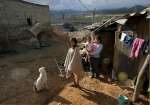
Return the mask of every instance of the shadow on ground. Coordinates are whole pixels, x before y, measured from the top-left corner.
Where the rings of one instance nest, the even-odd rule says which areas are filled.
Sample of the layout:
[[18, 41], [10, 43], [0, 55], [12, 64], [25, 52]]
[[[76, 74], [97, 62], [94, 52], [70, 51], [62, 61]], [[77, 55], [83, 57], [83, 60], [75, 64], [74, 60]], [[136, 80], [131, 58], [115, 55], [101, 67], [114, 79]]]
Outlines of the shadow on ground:
[[109, 104], [113, 105], [117, 105], [117, 99], [116, 99], [101, 92], [94, 91], [86, 89], [87, 88], [82, 88], [81, 90], [85, 93], [87, 93], [81, 96], [85, 98], [88, 100], [90, 100], [94, 102], [98, 105], [111, 105]]

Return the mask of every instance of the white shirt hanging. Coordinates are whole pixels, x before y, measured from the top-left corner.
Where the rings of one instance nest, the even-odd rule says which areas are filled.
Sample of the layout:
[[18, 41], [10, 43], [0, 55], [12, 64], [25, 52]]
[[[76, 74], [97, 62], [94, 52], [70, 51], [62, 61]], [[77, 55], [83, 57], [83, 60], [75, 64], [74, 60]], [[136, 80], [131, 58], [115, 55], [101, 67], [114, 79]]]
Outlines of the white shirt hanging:
[[121, 36], [120, 42], [121, 41], [122, 43], [127, 35], [126, 33], [122, 33]]

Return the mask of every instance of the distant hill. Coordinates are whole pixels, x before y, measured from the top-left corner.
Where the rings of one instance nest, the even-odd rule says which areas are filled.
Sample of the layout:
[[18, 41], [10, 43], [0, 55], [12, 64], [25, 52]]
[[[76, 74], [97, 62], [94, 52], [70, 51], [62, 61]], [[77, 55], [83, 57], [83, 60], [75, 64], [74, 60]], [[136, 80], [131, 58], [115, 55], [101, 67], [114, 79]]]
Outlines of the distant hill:
[[[146, 6], [136, 5], [135, 6], [128, 8], [127, 7], [114, 9], [108, 9], [100, 10], [96, 10], [96, 14], [122, 14], [136, 12], [140, 11], [146, 8]], [[55, 17], [64, 16], [62, 15], [69, 16], [79, 16], [84, 15], [82, 16], [87, 15], [91, 14], [91, 11], [84, 11], [70, 10], [52, 10], [50, 14]]]
[[66, 17], [66, 15], [69, 16], [76, 16], [81, 15], [85, 13], [86, 14], [88, 12], [84, 11], [79, 11], [68, 9], [70, 10], [52, 10], [50, 14], [51, 14], [56, 17], [59, 16], [65, 15]]
[[100, 14], [98, 13], [105, 14], [117, 14], [128, 13], [137, 12], [142, 10], [146, 8], [145, 6], [137, 5], [129, 8], [123, 7], [125, 8], [111, 9], [105, 10], [107, 9], [103, 10], [98, 10], [97, 13]]

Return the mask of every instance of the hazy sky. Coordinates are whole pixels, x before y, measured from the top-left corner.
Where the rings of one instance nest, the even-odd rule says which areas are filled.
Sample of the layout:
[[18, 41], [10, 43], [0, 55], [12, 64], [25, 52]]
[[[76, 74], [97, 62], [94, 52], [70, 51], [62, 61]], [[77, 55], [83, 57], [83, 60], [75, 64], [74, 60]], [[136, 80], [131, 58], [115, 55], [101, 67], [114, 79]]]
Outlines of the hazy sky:
[[[150, 0], [81, 0], [85, 6], [89, 8], [90, 9], [96, 8], [99, 9], [116, 8], [125, 7], [130, 7], [136, 5], [146, 5], [150, 4]], [[24, 0], [27, 1], [37, 3], [45, 5], [46, 4], [50, 4], [50, 8], [53, 9], [68, 9], [81, 10], [85, 10], [85, 8], [80, 4], [79, 0]]]

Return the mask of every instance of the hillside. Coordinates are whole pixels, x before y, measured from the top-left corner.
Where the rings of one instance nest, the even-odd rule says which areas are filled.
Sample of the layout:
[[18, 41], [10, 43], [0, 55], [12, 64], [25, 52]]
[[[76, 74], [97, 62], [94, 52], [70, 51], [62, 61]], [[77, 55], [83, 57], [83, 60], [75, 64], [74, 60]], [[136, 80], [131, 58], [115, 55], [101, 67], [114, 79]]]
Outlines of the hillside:
[[[127, 8], [127, 7], [120, 8], [114, 9], [110, 9], [96, 10], [96, 14], [122, 14], [135, 12], [140, 11], [146, 8], [146, 6], [136, 5], [135, 6]], [[63, 15], [68, 16], [83, 16], [91, 14], [92, 11], [80, 11], [68, 9], [64, 10], [53, 10], [51, 11], [51, 15], [54, 17], [59, 17]]]
[[136, 5], [135, 6], [128, 8], [124, 7], [124, 8], [113, 9], [109, 10], [111, 9], [105, 10], [101, 10], [96, 13], [105, 14], [117, 14], [128, 13], [137, 12], [142, 10], [146, 8], [146, 6]]

